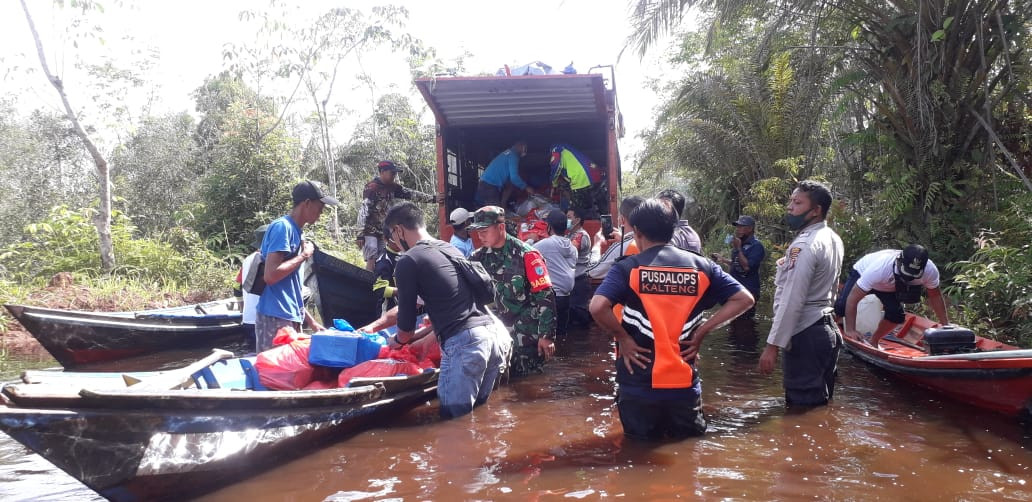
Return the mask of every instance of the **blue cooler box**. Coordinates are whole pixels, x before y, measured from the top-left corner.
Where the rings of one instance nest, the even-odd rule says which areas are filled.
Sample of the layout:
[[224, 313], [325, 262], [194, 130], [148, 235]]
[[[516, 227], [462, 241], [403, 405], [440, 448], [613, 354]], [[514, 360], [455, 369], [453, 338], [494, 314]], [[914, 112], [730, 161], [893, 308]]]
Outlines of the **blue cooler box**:
[[348, 368], [369, 360], [376, 359], [382, 345], [360, 333], [339, 331], [330, 329], [312, 334], [309, 358], [311, 364], [335, 368]]

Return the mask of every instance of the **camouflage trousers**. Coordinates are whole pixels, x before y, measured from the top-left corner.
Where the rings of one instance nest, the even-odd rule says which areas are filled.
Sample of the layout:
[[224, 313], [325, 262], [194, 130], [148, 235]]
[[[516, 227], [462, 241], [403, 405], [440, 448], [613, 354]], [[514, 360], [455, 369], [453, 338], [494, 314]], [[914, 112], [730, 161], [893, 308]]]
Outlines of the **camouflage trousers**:
[[514, 345], [509, 365], [509, 374], [512, 376], [522, 376], [534, 373], [542, 373], [545, 360], [543, 356], [539, 355], [538, 348], [538, 336], [515, 333], [511, 328], [510, 333], [514, 341]]

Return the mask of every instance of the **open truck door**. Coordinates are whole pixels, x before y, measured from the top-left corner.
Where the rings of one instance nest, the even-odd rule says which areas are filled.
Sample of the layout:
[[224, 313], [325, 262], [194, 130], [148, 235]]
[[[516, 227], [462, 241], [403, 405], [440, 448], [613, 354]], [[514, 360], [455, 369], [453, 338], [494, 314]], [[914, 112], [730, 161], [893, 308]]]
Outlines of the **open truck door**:
[[[611, 67], [600, 67], [609, 71], [608, 76], [600, 73], [512, 76], [419, 78], [414, 82], [436, 117], [436, 168], [438, 192], [447, 195], [438, 208], [441, 238], [447, 240], [452, 236], [448, 216], [454, 208], [463, 207], [472, 212], [478, 208], [475, 199], [476, 188], [484, 169], [496, 155], [521, 140], [528, 142], [528, 153], [521, 161], [520, 172], [548, 174], [549, 168], [549, 147], [554, 144], [569, 144], [580, 150], [606, 173], [608, 208], [601, 211], [616, 215], [620, 185], [620, 157], [617, 142], [623, 134], [622, 118], [619, 112]], [[585, 226], [591, 234], [599, 229], [599, 221], [585, 221]]]

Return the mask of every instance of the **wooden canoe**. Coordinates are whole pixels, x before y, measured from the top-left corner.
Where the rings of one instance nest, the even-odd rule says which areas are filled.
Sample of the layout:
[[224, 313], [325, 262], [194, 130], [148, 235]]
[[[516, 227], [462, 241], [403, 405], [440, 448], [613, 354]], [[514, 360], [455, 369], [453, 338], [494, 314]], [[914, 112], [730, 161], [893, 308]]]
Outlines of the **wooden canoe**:
[[[74, 368], [90, 364], [114, 361], [166, 351], [200, 348], [213, 348], [243, 342], [245, 338], [239, 298], [228, 298], [223, 300], [162, 309], [120, 312], [94, 312], [52, 309], [23, 305], [4, 305], [8, 310], [29, 333], [65, 368]], [[371, 290], [375, 277], [372, 273], [317, 249], [312, 259], [312, 276], [308, 281], [321, 316], [328, 326], [336, 318], [348, 320], [355, 327], [367, 324], [380, 316], [380, 298]]]
[[971, 351], [931, 356], [924, 339], [927, 330], [938, 327], [938, 324], [926, 318], [908, 313], [904, 322], [896, 333], [881, 339], [877, 348], [862, 341], [845, 338], [845, 349], [857, 358], [894, 376], [971, 405], [1013, 416], [1028, 416], [1032, 409], [1032, 352], [976, 335]]
[[[437, 373], [436, 369], [414, 376], [356, 380], [346, 389], [287, 391], [249, 390], [254, 380], [248, 377], [250, 359], [232, 359], [213, 364], [214, 374], [196, 376], [200, 388], [160, 391], [115, 385], [116, 373], [105, 373], [73, 383], [72, 379], [47, 378], [35, 371], [34, 382], [5, 385], [3, 394], [12, 404], [0, 408], [0, 429], [106, 498], [121, 501], [188, 499], [204, 494], [327, 445], [343, 437], [357, 433], [369, 423], [378, 423], [428, 402], [435, 397]], [[139, 373], [135, 376], [145, 382], [161, 373]]]
[[121, 312], [93, 312], [52, 309], [22, 305], [4, 305], [18, 321], [62, 366], [69, 368], [91, 363], [117, 360], [166, 350], [216, 346], [245, 338], [237, 299], [230, 298], [218, 301], [161, 309]]

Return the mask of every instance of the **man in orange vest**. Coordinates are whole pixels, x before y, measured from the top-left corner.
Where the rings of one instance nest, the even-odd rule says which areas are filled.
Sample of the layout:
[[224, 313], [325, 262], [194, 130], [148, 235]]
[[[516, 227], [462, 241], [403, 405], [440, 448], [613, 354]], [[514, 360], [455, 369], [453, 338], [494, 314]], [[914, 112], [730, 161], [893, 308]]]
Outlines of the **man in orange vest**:
[[[659, 199], [648, 199], [631, 212], [629, 221], [639, 253], [619, 261], [613, 266], [591, 300], [590, 311], [596, 322], [606, 331], [615, 336], [617, 344], [617, 405], [625, 436], [640, 439], [680, 438], [704, 434], [706, 422], [701, 409], [701, 383], [694, 363], [703, 339], [710, 331], [742, 314], [754, 304], [754, 299], [746, 289], [719, 266], [705, 257], [681, 249], [669, 244], [679, 220], [671, 205]], [[618, 321], [611, 308], [616, 304], [624, 305], [622, 319]], [[703, 312], [717, 304], [723, 305], [703, 322]]]

